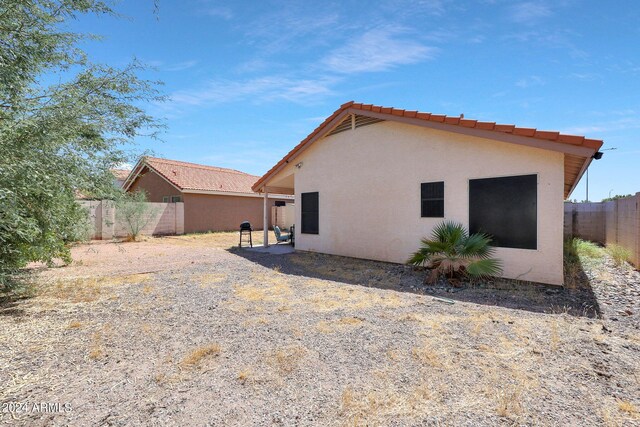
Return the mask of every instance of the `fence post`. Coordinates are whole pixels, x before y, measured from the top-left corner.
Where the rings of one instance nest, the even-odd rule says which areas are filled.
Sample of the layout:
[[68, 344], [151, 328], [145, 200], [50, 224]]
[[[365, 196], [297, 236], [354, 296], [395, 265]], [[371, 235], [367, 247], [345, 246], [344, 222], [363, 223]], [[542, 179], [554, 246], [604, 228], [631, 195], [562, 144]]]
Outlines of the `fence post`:
[[107, 200], [102, 200], [100, 205], [102, 214], [101, 217], [101, 234], [102, 240], [109, 240], [114, 237], [115, 221], [115, 207], [113, 201]]
[[184, 224], [184, 202], [176, 202], [175, 205], [174, 216], [175, 214], [175, 235], [181, 235], [185, 233]]

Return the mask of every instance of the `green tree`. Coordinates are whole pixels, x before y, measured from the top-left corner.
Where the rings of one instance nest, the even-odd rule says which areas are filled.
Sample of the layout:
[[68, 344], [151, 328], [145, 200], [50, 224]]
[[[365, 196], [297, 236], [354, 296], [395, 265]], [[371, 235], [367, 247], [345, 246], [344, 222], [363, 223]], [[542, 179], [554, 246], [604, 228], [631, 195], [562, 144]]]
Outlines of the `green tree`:
[[8, 285], [11, 274], [31, 261], [51, 262], [55, 257], [69, 261], [69, 251], [66, 243], [74, 236], [76, 227], [86, 214], [75, 201], [77, 193], [92, 197], [110, 197], [115, 190], [109, 169], [129, 159], [124, 147], [140, 135], [155, 137], [162, 126], [139, 106], [145, 102], [160, 99], [155, 83], [137, 77], [143, 66], [135, 61], [121, 69], [93, 63], [79, 47], [79, 43], [94, 36], [66, 31], [67, 22], [87, 13], [115, 15], [109, 3], [96, 0], [1, 0], [0, 5], [0, 287]]
[[427, 281], [434, 284], [440, 276], [445, 275], [452, 278], [456, 275], [462, 275], [472, 278], [480, 278], [499, 275], [501, 271], [501, 264], [499, 260], [491, 258], [495, 250], [490, 246], [491, 238], [484, 234], [478, 233], [470, 235], [462, 224], [451, 221], [444, 221], [434, 227], [431, 238], [422, 240], [420, 249], [408, 260], [409, 264], [429, 267], [432, 271]]

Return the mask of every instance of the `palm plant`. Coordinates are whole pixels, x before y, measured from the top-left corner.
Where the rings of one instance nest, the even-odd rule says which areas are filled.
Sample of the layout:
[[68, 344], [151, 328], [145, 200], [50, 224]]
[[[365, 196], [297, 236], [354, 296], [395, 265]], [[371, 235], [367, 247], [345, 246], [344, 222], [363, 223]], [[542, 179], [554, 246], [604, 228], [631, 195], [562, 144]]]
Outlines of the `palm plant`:
[[450, 221], [444, 221], [434, 228], [430, 239], [422, 239], [420, 249], [408, 260], [409, 264], [429, 267], [432, 271], [427, 279], [428, 283], [435, 283], [440, 276], [445, 275], [452, 279], [457, 275], [462, 275], [474, 279], [496, 276], [502, 272], [501, 262], [493, 258], [494, 250], [490, 245], [491, 239], [487, 234], [477, 233], [470, 235], [461, 223]]

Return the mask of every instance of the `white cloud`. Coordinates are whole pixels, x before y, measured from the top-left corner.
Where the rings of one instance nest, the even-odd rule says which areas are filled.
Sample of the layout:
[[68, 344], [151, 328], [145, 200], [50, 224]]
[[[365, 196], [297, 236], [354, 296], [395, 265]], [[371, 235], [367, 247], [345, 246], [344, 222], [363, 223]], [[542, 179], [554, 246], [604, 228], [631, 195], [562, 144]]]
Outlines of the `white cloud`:
[[167, 71], [182, 71], [193, 67], [197, 65], [199, 61], [195, 60], [187, 60], [189, 61], [185, 61], [177, 63], [172, 64], [168, 64], [162, 67], [161, 68]]
[[219, 6], [221, 7], [212, 7], [205, 9], [205, 13], [213, 17], [221, 18], [225, 20], [231, 20], [234, 16], [234, 14], [230, 7]]
[[510, 10], [510, 16], [513, 21], [523, 24], [532, 24], [540, 19], [550, 16], [552, 12], [548, 6], [542, 2], [537, 2], [531, 1], [517, 4], [512, 6]]
[[242, 81], [220, 80], [211, 81], [203, 87], [191, 90], [178, 91], [169, 96], [169, 104], [176, 105], [199, 106], [211, 103], [220, 103], [236, 101], [242, 101], [261, 102], [280, 99], [302, 103], [314, 101], [332, 93], [331, 87], [337, 80], [333, 78], [305, 79], [276, 76], [266, 76]]
[[400, 65], [410, 64], [433, 58], [438, 49], [421, 44], [414, 39], [407, 37], [401, 37], [402, 29], [396, 29], [388, 28], [384, 29], [370, 30], [342, 47], [336, 49], [327, 56], [322, 62], [331, 71], [345, 74], [365, 72], [384, 71]]

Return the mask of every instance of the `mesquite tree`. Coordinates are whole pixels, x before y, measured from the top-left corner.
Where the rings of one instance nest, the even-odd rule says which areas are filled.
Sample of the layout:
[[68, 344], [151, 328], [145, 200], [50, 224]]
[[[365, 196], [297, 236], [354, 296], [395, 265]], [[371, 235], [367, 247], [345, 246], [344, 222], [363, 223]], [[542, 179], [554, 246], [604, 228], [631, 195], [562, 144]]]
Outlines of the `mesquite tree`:
[[31, 261], [51, 262], [55, 258], [69, 259], [68, 241], [74, 237], [75, 227], [86, 214], [75, 201], [77, 194], [105, 198], [115, 190], [109, 169], [128, 159], [124, 146], [140, 135], [155, 136], [162, 126], [139, 106], [146, 102], [160, 99], [155, 82], [146, 81], [137, 76], [142, 67], [135, 60], [123, 69], [95, 63], [79, 47], [80, 42], [91, 36], [68, 31], [66, 23], [85, 14], [114, 14], [109, 3], [96, 0], [1, 0], [0, 5], [0, 288], [8, 286], [10, 274]]

